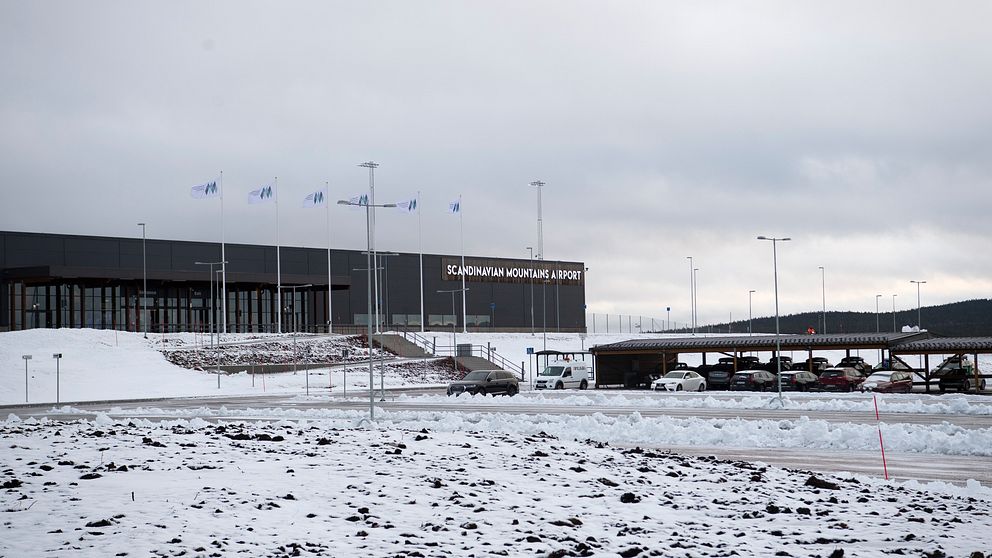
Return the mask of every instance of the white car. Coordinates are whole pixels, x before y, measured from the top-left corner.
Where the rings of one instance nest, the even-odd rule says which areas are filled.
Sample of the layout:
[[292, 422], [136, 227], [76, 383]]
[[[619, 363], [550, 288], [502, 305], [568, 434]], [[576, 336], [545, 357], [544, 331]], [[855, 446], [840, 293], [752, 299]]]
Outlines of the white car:
[[652, 390], [677, 391], [705, 391], [706, 387], [705, 379], [693, 370], [687, 371], [677, 371], [669, 372], [662, 377], [652, 382], [651, 386]]

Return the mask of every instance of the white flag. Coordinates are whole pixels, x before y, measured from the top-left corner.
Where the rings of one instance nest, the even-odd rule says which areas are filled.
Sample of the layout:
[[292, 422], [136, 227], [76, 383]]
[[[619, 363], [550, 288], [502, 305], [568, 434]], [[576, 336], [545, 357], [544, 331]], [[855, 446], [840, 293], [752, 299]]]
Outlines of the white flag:
[[397, 209], [407, 212], [416, 212], [418, 208], [418, 200], [416, 195], [408, 200], [396, 203]]
[[266, 203], [275, 201], [276, 189], [274, 185], [270, 184], [251, 191], [248, 194], [248, 203], [253, 204]]
[[306, 208], [311, 207], [320, 207], [326, 205], [326, 189], [320, 189], [309, 194], [305, 197], [301, 205]]
[[358, 205], [365, 206], [369, 205], [369, 194], [360, 194], [355, 196], [354, 196], [349, 199], [349, 203], [352, 205]]
[[191, 187], [190, 197], [197, 199], [220, 197], [221, 193], [219, 180], [211, 180], [213, 181]]
[[449, 203], [449, 213], [455, 214], [460, 212], [460, 208], [461, 198], [456, 200]]

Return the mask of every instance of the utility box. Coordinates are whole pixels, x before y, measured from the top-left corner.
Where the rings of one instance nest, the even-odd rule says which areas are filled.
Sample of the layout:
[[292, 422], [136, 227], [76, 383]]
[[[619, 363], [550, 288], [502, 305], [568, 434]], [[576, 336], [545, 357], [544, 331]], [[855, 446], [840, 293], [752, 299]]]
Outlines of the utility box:
[[459, 357], [468, 357], [473, 356], [472, 344], [458, 344], [456, 347], [456, 355]]

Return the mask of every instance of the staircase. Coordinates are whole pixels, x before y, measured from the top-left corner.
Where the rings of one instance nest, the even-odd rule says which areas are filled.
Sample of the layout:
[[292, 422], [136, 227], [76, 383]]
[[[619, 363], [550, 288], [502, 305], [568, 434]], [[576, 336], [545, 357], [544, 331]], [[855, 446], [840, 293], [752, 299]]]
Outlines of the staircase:
[[377, 345], [393, 353], [402, 358], [424, 358], [432, 356], [428, 353], [419, 345], [404, 338], [403, 336], [394, 334], [377, 334], [373, 336], [373, 342]]

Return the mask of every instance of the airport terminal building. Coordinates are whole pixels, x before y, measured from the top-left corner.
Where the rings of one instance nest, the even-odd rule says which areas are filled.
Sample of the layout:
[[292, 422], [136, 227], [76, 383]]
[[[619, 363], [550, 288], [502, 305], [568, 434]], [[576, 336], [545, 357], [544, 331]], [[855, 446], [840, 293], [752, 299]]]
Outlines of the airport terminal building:
[[[222, 314], [219, 265], [203, 265], [221, 261], [221, 243], [131, 238], [120, 238], [0, 231], [0, 331], [40, 328], [82, 327], [154, 332], [207, 331], [210, 323], [221, 324]], [[542, 331], [585, 332], [585, 268], [582, 262], [495, 258], [466, 256], [464, 269], [459, 255], [423, 254], [423, 318], [420, 309], [420, 253], [390, 253], [379, 256], [378, 269], [380, 323], [390, 328], [420, 329], [421, 322], [433, 329], [463, 325], [462, 293], [441, 293], [461, 288], [461, 272], [466, 278], [465, 320], [469, 330], [516, 331]], [[362, 251], [332, 249], [329, 281], [327, 248], [280, 247], [282, 295], [277, 294], [276, 246], [228, 244], [224, 248], [227, 264], [226, 322], [228, 332], [275, 332], [280, 318], [282, 331], [326, 332], [331, 322], [335, 332], [359, 332], [369, 324], [367, 255]], [[142, 285], [147, 282], [146, 310], [142, 312]], [[328, 283], [333, 316], [328, 316]]]

